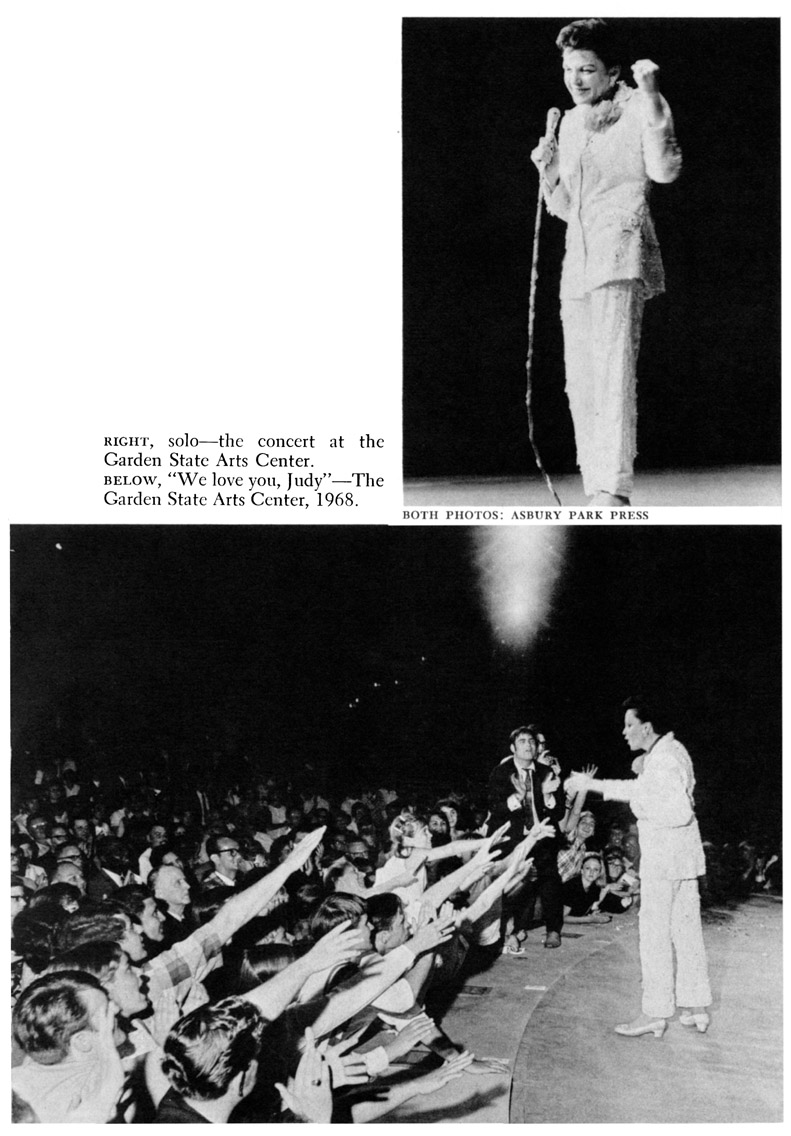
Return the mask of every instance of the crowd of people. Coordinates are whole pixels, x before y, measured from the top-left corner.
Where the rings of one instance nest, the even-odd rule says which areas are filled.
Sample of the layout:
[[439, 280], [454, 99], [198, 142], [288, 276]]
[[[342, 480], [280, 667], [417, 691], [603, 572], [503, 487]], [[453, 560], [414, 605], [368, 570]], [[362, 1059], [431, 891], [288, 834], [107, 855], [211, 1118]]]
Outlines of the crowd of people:
[[[248, 763], [246, 777], [223, 776], [221, 765], [178, 769], [173, 761], [109, 776], [72, 761], [30, 765], [13, 784], [12, 855], [13, 1118], [43, 1122], [371, 1122], [463, 1075], [505, 1075], [509, 1067], [497, 1057], [471, 1053], [463, 1038], [448, 1037], [435, 1010], [470, 976], [492, 965], [501, 954], [526, 958], [526, 937], [539, 934], [546, 948], [561, 947], [563, 923], [601, 923], [636, 911], [641, 901], [640, 846], [631, 812], [589, 803], [587, 786], [597, 786], [593, 766], [566, 784], [539, 728], [532, 726], [513, 731], [508, 751], [478, 794], [446, 784], [333, 785], [308, 765], [277, 776]], [[716, 869], [703, 889], [712, 898], [782, 890], [780, 853], [746, 843], [707, 852]]]

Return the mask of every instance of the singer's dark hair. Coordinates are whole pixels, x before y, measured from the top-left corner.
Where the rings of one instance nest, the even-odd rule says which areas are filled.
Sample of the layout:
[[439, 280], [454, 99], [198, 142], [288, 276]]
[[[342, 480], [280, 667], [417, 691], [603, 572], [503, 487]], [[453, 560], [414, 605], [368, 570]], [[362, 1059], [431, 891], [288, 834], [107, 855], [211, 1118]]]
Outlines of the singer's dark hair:
[[666, 698], [663, 694], [653, 694], [650, 700], [641, 694], [628, 697], [622, 704], [622, 712], [631, 710], [636, 718], [642, 723], [650, 724], [656, 733], [661, 735], [669, 731], [670, 725], [668, 714], [665, 708]]
[[576, 20], [562, 28], [556, 40], [556, 44], [561, 53], [567, 49], [593, 52], [599, 57], [608, 70], [617, 66], [623, 66], [626, 53], [622, 38], [607, 22], [601, 19], [592, 18]]

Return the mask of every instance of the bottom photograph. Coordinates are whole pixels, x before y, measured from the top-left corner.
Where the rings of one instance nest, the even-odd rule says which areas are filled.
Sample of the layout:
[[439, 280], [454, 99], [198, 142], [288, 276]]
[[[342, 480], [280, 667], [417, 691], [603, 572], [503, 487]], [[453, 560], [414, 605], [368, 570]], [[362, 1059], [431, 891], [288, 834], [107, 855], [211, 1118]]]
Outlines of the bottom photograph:
[[675, 1123], [782, 1122], [781, 532], [773, 526], [387, 528], [362, 526], [44, 526], [11, 527], [12, 1104], [15, 1123]]

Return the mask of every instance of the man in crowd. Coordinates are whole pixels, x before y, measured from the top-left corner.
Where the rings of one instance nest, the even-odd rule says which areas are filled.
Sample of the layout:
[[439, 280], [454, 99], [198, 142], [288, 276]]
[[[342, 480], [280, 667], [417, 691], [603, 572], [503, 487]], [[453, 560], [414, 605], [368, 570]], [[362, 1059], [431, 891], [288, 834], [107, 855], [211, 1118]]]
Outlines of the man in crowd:
[[43, 976], [32, 983], [21, 995], [14, 1010], [13, 1025], [15, 1039], [24, 1054], [23, 1061], [12, 1069], [12, 1086], [16, 1097], [28, 1105], [35, 1119], [41, 1123], [106, 1123], [113, 1117], [123, 1081], [121, 1063], [113, 1038], [114, 1008], [98, 981], [86, 973], [69, 971]]
[[[541, 789], [541, 770], [537, 769], [538, 741], [532, 729], [526, 726], [515, 729], [510, 736], [511, 757], [498, 765], [491, 774], [488, 785], [488, 801], [491, 812], [487, 833], [491, 834], [505, 823], [510, 823], [503, 855], [507, 856], [516, 844], [521, 841], [535, 824], [548, 818], [549, 814]], [[534, 865], [537, 876], [537, 890], [541, 900], [543, 919], [546, 925], [545, 948], [556, 948], [560, 946], [563, 921], [563, 909], [561, 883], [557, 865], [557, 854], [554, 840], [544, 840], [537, 844], [533, 853]]]
[[172, 1086], [161, 1101], [156, 1118], [156, 1123], [226, 1123], [232, 1111], [252, 1090], [256, 1082], [260, 1041], [265, 1022], [258, 1009], [249, 1002], [236, 997], [228, 997], [214, 1004], [200, 1007], [177, 1022], [165, 1041], [162, 1068]]
[[189, 908], [191, 889], [183, 870], [175, 865], [163, 865], [150, 873], [148, 883], [156, 900], [160, 901], [166, 906], [162, 940], [166, 948], [188, 937], [194, 928]]
[[104, 837], [97, 846], [97, 859], [99, 863], [90, 873], [87, 882], [87, 893], [90, 901], [97, 903], [111, 896], [117, 890], [130, 882], [131, 868], [131, 855], [127, 844], [119, 837]]
[[151, 855], [154, 848], [165, 846], [168, 840], [168, 830], [163, 824], [156, 822], [150, 828], [147, 835], [148, 845], [140, 855], [138, 859], [138, 877], [142, 883], [146, 883], [152, 868]]
[[239, 843], [234, 837], [224, 834], [212, 834], [207, 841], [206, 846], [207, 855], [215, 867], [203, 880], [204, 888], [221, 887], [231, 889], [235, 888], [240, 867], [241, 853]]

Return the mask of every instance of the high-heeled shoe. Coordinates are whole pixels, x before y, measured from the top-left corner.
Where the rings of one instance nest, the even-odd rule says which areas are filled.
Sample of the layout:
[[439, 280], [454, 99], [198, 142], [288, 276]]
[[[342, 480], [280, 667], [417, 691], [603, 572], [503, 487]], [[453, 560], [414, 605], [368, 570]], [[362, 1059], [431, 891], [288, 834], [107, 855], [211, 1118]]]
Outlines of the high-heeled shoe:
[[615, 1032], [620, 1035], [627, 1037], [636, 1037], [651, 1033], [656, 1037], [661, 1039], [667, 1027], [667, 1023], [666, 1019], [657, 1019], [649, 1021], [644, 1021], [637, 1019], [631, 1023], [616, 1025]]
[[592, 497], [590, 502], [592, 505], [616, 507], [630, 506], [630, 499], [626, 496], [613, 494], [606, 491], [600, 490]]
[[684, 1010], [680, 1012], [678, 1020], [682, 1026], [696, 1028], [698, 1032], [705, 1033], [710, 1025], [710, 1018], [707, 1012], [696, 1013]]

